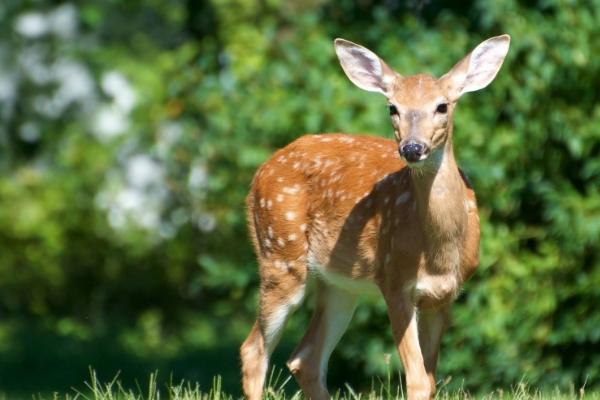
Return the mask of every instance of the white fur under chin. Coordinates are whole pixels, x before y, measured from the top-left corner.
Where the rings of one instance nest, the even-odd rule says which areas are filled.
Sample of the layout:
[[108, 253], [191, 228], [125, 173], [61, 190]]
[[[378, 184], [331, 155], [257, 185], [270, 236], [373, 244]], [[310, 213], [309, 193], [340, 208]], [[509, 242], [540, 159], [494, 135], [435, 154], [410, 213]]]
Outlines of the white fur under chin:
[[428, 155], [423, 155], [419, 161], [413, 162], [407, 162], [408, 166], [414, 171], [418, 172], [418, 173], [430, 171], [434, 171], [438, 170], [441, 166], [444, 160], [444, 151], [443, 147], [439, 147]]

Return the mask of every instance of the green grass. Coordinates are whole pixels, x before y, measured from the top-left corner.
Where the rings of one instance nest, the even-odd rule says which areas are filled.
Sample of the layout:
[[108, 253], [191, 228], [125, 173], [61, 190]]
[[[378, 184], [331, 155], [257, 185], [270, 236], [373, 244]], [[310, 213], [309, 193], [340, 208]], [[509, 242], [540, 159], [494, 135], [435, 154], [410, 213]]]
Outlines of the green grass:
[[[54, 393], [46, 396], [38, 395], [31, 396], [35, 400], [158, 400], [162, 399], [177, 400], [237, 400], [237, 398], [223, 391], [221, 377], [215, 377], [211, 388], [201, 388], [199, 384], [186, 382], [171, 383], [162, 387], [158, 384], [157, 373], [151, 374], [147, 382], [143, 385], [137, 384], [134, 388], [124, 387], [117, 376], [109, 382], [99, 382], [96, 373], [92, 370], [90, 374], [90, 379], [78, 388], [73, 388], [70, 393]], [[555, 390], [547, 391], [536, 390], [523, 382], [507, 390], [499, 389], [488, 394], [472, 395], [462, 389], [455, 391], [445, 390], [443, 382], [435, 399], [446, 400], [473, 399], [491, 400], [495, 399], [508, 400], [556, 400], [579, 399], [600, 400], [600, 392], [586, 392], [585, 387], [577, 389], [573, 387], [566, 391]], [[386, 381], [374, 384], [370, 392], [357, 393], [348, 385], [333, 395], [334, 400], [371, 400], [386, 399], [399, 400], [405, 398], [401, 385], [393, 385], [389, 375]], [[299, 391], [290, 393], [289, 387], [292, 377], [280, 371], [270, 375], [263, 399], [268, 400], [300, 400], [304, 398]], [[9, 397], [0, 394], [0, 400], [9, 400]]]

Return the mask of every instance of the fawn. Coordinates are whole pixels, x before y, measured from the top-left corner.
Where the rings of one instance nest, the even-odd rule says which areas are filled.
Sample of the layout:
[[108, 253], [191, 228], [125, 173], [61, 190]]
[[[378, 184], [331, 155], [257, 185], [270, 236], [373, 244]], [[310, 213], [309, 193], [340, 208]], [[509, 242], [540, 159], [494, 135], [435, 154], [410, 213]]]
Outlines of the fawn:
[[441, 337], [447, 323], [450, 305], [457, 295], [460, 285], [472, 275], [479, 262], [479, 220], [474, 192], [456, 164], [452, 144], [452, 119], [457, 100], [462, 94], [484, 88], [495, 78], [508, 51], [510, 36], [502, 35], [484, 41], [439, 79], [423, 74], [405, 77], [395, 72], [373, 52], [350, 41], [335, 39], [335, 49], [345, 74], [358, 88], [386, 95], [396, 140], [340, 134], [306, 135], [279, 150], [255, 174], [247, 200], [248, 225], [259, 263], [261, 282], [257, 321], [241, 348], [243, 390], [249, 400], [261, 399], [268, 362], [288, 317], [304, 300], [307, 278], [314, 277], [316, 289], [316, 309], [305, 335], [287, 364], [306, 396], [314, 400], [330, 398], [326, 386], [326, 373], [329, 357], [347, 327], [361, 293], [374, 292], [382, 295], [386, 303], [393, 334], [405, 370], [408, 399], [430, 399], [435, 393], [435, 373]]

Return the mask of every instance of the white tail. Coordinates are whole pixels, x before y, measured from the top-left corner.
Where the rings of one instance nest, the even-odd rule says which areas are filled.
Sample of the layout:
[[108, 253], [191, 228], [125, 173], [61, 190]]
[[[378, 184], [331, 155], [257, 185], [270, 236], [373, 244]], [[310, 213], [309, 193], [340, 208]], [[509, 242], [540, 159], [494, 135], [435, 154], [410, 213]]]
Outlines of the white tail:
[[393, 332], [405, 370], [409, 399], [430, 399], [435, 392], [435, 372], [440, 341], [447, 320], [449, 307], [462, 283], [473, 273], [478, 264], [479, 226], [475, 195], [455, 163], [452, 144], [452, 118], [456, 101], [463, 93], [486, 87], [496, 75], [508, 50], [509, 36], [503, 35], [486, 40], [439, 80], [425, 74], [403, 77], [392, 70], [371, 51], [340, 38], [335, 41], [336, 51], [346, 74], [359, 87], [384, 94], [388, 99], [396, 141], [373, 137], [338, 134], [304, 136], [279, 151], [257, 171], [247, 198], [248, 223], [260, 266], [261, 286], [257, 321], [241, 349], [244, 394], [251, 400], [260, 400], [270, 357], [288, 317], [304, 298], [307, 278], [316, 276], [317, 306], [306, 334], [287, 364], [306, 395], [313, 400], [330, 398], [326, 386], [326, 372], [329, 356], [349, 323], [359, 294], [366, 291], [381, 293], [386, 301]]

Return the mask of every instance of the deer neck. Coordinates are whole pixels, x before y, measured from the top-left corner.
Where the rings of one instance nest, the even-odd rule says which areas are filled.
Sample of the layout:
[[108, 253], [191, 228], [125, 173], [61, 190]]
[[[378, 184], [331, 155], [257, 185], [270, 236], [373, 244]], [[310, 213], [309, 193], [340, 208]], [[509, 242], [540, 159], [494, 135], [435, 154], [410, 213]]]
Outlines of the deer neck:
[[416, 210], [420, 225], [423, 231], [426, 250], [430, 249], [426, 256], [430, 268], [439, 272], [449, 269], [456, 270], [467, 224], [467, 214], [464, 203], [465, 195], [465, 188], [454, 158], [452, 147], [451, 138], [449, 138], [445, 145], [431, 154], [427, 164], [418, 169], [411, 169], [411, 181], [415, 194]]

